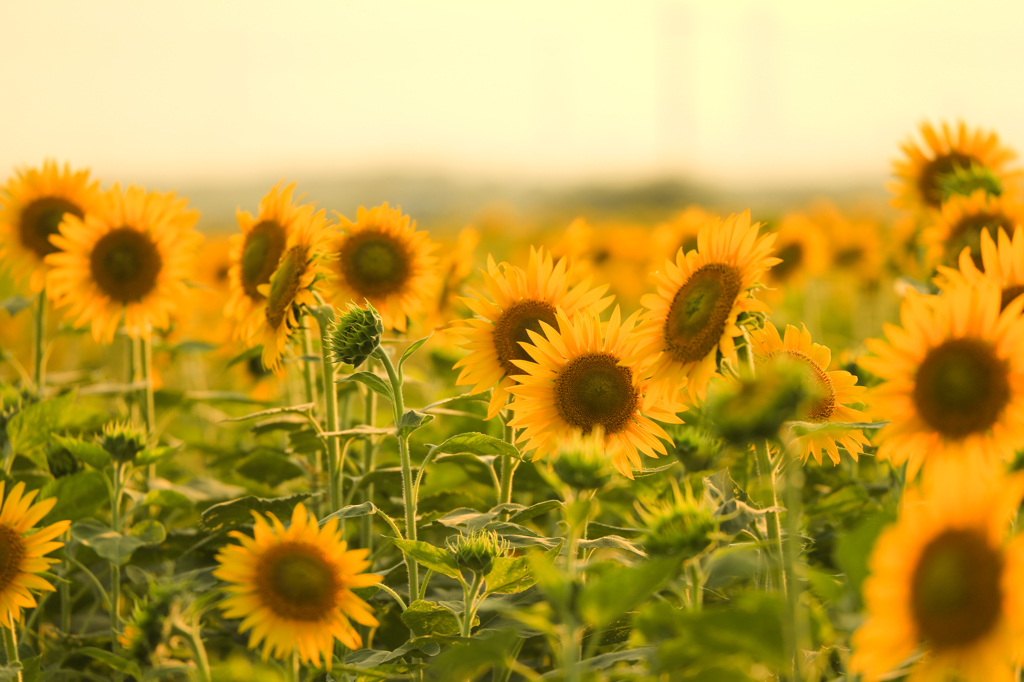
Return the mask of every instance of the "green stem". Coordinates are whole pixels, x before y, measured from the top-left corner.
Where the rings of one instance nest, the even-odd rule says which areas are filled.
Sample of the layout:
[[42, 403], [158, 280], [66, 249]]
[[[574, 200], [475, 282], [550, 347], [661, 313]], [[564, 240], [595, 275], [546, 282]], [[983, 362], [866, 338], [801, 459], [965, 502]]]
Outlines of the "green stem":
[[483, 580], [483, 576], [479, 572], [474, 572], [474, 579], [472, 585], [468, 588], [463, 583], [464, 591], [464, 604], [463, 617], [461, 637], [471, 637], [472, 625], [477, 606], [477, 596]]
[[[17, 642], [15, 633], [13, 629], [4, 627], [4, 638], [9, 664], [18, 663], [20, 660], [17, 649]], [[18, 682], [23, 681], [22, 673], [19, 671], [16, 678]]]
[[72, 608], [70, 591], [71, 585], [70, 576], [72, 568], [71, 563], [67, 558], [68, 544], [70, 541], [70, 532], [66, 531], [63, 536], [65, 558], [62, 562], [62, 582], [58, 585], [60, 604], [60, 614], [61, 631], [65, 636], [69, 636], [71, 631], [71, 626]]
[[698, 561], [699, 560], [695, 559], [691, 561], [688, 570], [690, 579], [691, 601], [691, 607], [693, 611], [698, 612], [702, 610], [703, 598], [703, 579]]
[[[507, 456], [500, 459], [500, 488], [498, 492], [498, 504], [507, 504], [511, 502], [512, 495], [513, 479], [516, 470], [520, 464], [520, 460]], [[515, 438], [514, 429], [507, 424], [506, 422], [503, 429], [503, 439], [506, 443], [513, 444]]]
[[[769, 557], [770, 573], [773, 588], [784, 593], [786, 588], [785, 571], [782, 565], [783, 559], [779, 516], [777, 511], [769, 511], [766, 516], [767, 533], [771, 556]], [[770, 458], [767, 441], [760, 441], [754, 444], [757, 460], [762, 505], [766, 508], [777, 507], [776, 480], [775, 471]]]
[[198, 616], [194, 616], [191, 629], [191, 639], [195, 655], [199, 676], [200, 682], [212, 682], [212, 676], [207, 652], [202, 639], [201, 629]]
[[[326, 414], [327, 432], [334, 433], [340, 431], [337, 397], [337, 389], [335, 385], [335, 368], [330, 351], [329, 327], [334, 313], [326, 313], [318, 318], [321, 331], [322, 384]], [[327, 436], [328, 482], [328, 498], [331, 513], [341, 508], [342, 503], [341, 474], [340, 468], [341, 450], [340, 435]], [[307, 367], [312, 363], [306, 363]]]
[[402, 611], [406, 611], [407, 606], [401, 596], [396, 593], [393, 589], [382, 583], [377, 583], [377, 588], [385, 592], [391, 596], [397, 603], [400, 607]]
[[[367, 436], [363, 442], [362, 461], [361, 473], [365, 477], [373, 471], [376, 446], [373, 436]], [[374, 391], [367, 389], [364, 407], [364, 421], [366, 425], [372, 427], [376, 425], [378, 401], [378, 396]], [[360, 533], [360, 546], [369, 550], [373, 554], [374, 536], [372, 530], [373, 519], [370, 514], [361, 518]], [[365, 501], [373, 501], [376, 487], [371, 483], [365, 486]], [[366, 371], [373, 372], [373, 359], [369, 358], [367, 362]]]
[[803, 648], [809, 648], [809, 627], [804, 621], [799, 605], [802, 589], [796, 573], [797, 563], [801, 551], [800, 542], [800, 532], [802, 493], [804, 475], [798, 459], [790, 458], [786, 463], [785, 490], [787, 535], [784, 550], [785, 565], [784, 570], [787, 577], [787, 609], [788, 631], [786, 639], [788, 647], [787, 656], [793, 663], [793, 680], [803, 680], [799, 652]]
[[[313, 362], [306, 359], [303, 363], [303, 377], [306, 402], [311, 403], [316, 402], [316, 370]], [[313, 357], [313, 335], [307, 319], [307, 324], [302, 324], [302, 343], [303, 355], [306, 357]], [[322, 338], [326, 333], [325, 325], [320, 324]]]
[[143, 339], [141, 342], [142, 346], [141, 367], [141, 377], [144, 384], [144, 418], [148, 436], [152, 437], [156, 427], [155, 418], [155, 406], [152, 375], [152, 343], [151, 339]]
[[44, 391], [45, 379], [45, 344], [47, 303], [45, 287], [39, 292], [35, 318], [35, 329], [34, 378], [37, 394], [41, 397]]
[[493, 673], [493, 682], [507, 682], [510, 678], [519, 655], [525, 641], [524, 637], [519, 637], [507, 654], [505, 661], [500, 666], [496, 666]]
[[[112, 647], [113, 653], [120, 654], [120, 643], [118, 637], [121, 628], [120, 623], [119, 605], [120, 599], [120, 580], [121, 576], [120, 567], [117, 563], [111, 561], [111, 572], [110, 609]], [[122, 493], [122, 464], [115, 461], [113, 465], [113, 483], [111, 493], [111, 528], [116, 533], [120, 533], [122, 529], [122, 522], [120, 510], [120, 504]]]

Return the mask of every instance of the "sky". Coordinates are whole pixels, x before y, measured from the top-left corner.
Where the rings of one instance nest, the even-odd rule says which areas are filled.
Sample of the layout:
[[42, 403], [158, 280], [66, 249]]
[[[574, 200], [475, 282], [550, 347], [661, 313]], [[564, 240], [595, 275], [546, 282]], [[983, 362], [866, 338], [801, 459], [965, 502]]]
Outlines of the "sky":
[[550, 182], [633, 181], [672, 175], [714, 185], [762, 187], [881, 182], [903, 142], [922, 120], [960, 119], [998, 131], [1010, 146], [1024, 149], [1024, 4], [1018, 0], [959, 2], [913, 0], [669, 1], [444, 0], [397, 2], [178, 0], [174, 2], [0, 0], [0, 171], [51, 157], [90, 167], [103, 178], [156, 183], [228, 183], [273, 180], [284, 176], [426, 172], [476, 179]]

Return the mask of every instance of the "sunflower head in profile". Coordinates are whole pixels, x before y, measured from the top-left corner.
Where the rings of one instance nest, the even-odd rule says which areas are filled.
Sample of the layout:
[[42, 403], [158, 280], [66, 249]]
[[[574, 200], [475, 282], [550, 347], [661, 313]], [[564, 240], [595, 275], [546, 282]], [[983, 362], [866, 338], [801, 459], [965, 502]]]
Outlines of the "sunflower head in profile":
[[[51, 498], [32, 504], [39, 491], [34, 491], [24, 494], [25, 483], [19, 482], [10, 490], [0, 510], [0, 626], [13, 629], [14, 623], [20, 622], [22, 607], [35, 607], [36, 603], [31, 591], [54, 591], [54, 587], [38, 574], [45, 572], [57, 561], [44, 556], [64, 545], [53, 540], [70, 527], [70, 521], [60, 521], [39, 529], [32, 528], [47, 515], [57, 502], [56, 498]], [[0, 498], [4, 495], [5, 482], [0, 481]]]
[[771, 312], [765, 303], [753, 297], [753, 291], [766, 270], [780, 261], [770, 255], [776, 236], [772, 234], [757, 236], [761, 223], [750, 224], [750, 214], [747, 210], [724, 221], [716, 220], [703, 226], [699, 234], [697, 249], [688, 253], [678, 250], [675, 262], [665, 261], [664, 272], [653, 273], [658, 293], [644, 295], [640, 302], [647, 310], [638, 333], [648, 356], [655, 356], [650, 369], [654, 392], [674, 398], [685, 384], [692, 398], [704, 399], [708, 382], [718, 371], [718, 354], [733, 362], [738, 361], [734, 339], [743, 335], [741, 317], [756, 313], [766, 314]]
[[977, 266], [971, 250], [966, 247], [960, 253], [958, 270], [939, 265], [939, 274], [934, 281], [939, 288], [944, 290], [955, 286], [980, 284], [986, 279], [1001, 289], [1001, 310], [1004, 309], [1024, 292], [1024, 228], [1018, 227], [1014, 229], [1012, 239], [1007, 235], [1007, 231], [1002, 228], [998, 229], [998, 244], [992, 238], [988, 230], [983, 230], [980, 239], [980, 253], [982, 264], [982, 270]]
[[866, 389], [857, 385], [857, 377], [843, 370], [828, 371], [831, 360], [831, 351], [826, 347], [812, 342], [810, 334], [805, 327], [800, 330], [787, 324], [783, 338], [771, 321], [766, 321], [764, 328], [752, 332], [751, 337], [756, 361], [762, 366], [778, 362], [783, 358], [802, 370], [803, 379], [814, 399], [801, 407], [795, 421], [809, 423], [813, 427], [802, 434], [795, 428], [790, 429], [791, 445], [805, 463], [812, 456], [818, 464], [822, 464], [822, 449], [835, 465], [840, 461], [839, 445], [856, 461], [868, 442], [861, 430], [843, 426], [850, 423], [867, 421], [867, 415], [852, 406]]
[[998, 197], [987, 194], [981, 189], [968, 196], [954, 196], [942, 204], [942, 210], [921, 233], [921, 243], [925, 251], [925, 261], [932, 265], [939, 263], [951, 263], [964, 248], [969, 247], [971, 256], [978, 267], [982, 266], [982, 256], [980, 246], [981, 235], [987, 230], [994, 233], [1001, 229], [1011, 232], [1024, 221], [1024, 206], [1009, 196]]
[[655, 421], [681, 423], [675, 412], [685, 409], [667, 400], [653, 398], [648, 394], [634, 329], [639, 312], [623, 321], [617, 306], [606, 324], [594, 313], [577, 315], [572, 319], [562, 310], [556, 311], [557, 329], [543, 320], [540, 324], [543, 334], [527, 329], [530, 343], [523, 345], [531, 360], [512, 359], [512, 363], [522, 373], [513, 377], [518, 383], [508, 388], [514, 397], [511, 407], [515, 415], [509, 425], [520, 430], [516, 438], [525, 442], [524, 450], [533, 450], [535, 460], [555, 452], [561, 443], [580, 433], [585, 436], [600, 427], [604, 433], [603, 444], [606, 455], [623, 475], [633, 479], [632, 470], [642, 468], [639, 451], [653, 458], [667, 453], [661, 439], [669, 441], [670, 437]]
[[922, 296], [910, 290], [901, 308], [902, 327], [886, 325], [887, 340], [869, 339], [866, 344], [873, 355], [860, 359], [860, 365], [884, 381], [865, 394], [870, 413], [890, 422], [877, 433], [878, 458], [891, 460], [896, 466], [908, 462], [907, 478], [912, 479], [927, 460], [929, 468], [961, 460], [987, 471], [1024, 446], [1024, 320], [1021, 316], [1024, 298], [1019, 298], [1001, 310], [1001, 290], [991, 282], [981, 281], [976, 284], [950, 287], [942, 296]]
[[920, 133], [926, 145], [920, 146], [912, 139], [901, 145], [906, 158], [894, 162], [896, 180], [889, 187], [894, 194], [893, 203], [894, 207], [918, 211], [939, 209], [949, 193], [949, 188], [960, 186], [955, 183], [958, 171], [962, 176], [966, 172], [989, 179], [982, 185], [962, 185], [966, 192], [979, 187], [996, 194], [1015, 193], [1021, 174], [1019, 170], [1010, 168], [1010, 164], [1016, 157], [1016, 153], [1001, 145], [997, 134], [979, 129], [970, 130], [962, 121], [954, 129], [946, 122], [938, 129], [926, 122], [920, 126]]
[[82, 220], [91, 211], [99, 196], [99, 182], [90, 179], [89, 170], [73, 171], [67, 163], [61, 168], [54, 160], [46, 160], [41, 168], [27, 168], [19, 170], [0, 191], [0, 260], [9, 261], [11, 273], [18, 281], [28, 276], [31, 290], [35, 292], [41, 291], [45, 283], [45, 258], [59, 249], [50, 240], [50, 236], [58, 234], [60, 225], [66, 213]]
[[870, 574], [863, 586], [868, 620], [854, 635], [850, 668], [868, 682], [886, 679], [918, 652], [922, 654], [913, 664], [908, 680], [987, 680], [1009, 682], [1016, 679], [1015, 669], [1024, 641], [1024, 537], [1006, 541], [1007, 531], [1024, 494], [1024, 479], [1019, 475], [994, 481], [975, 477], [970, 470], [948, 470], [925, 493], [911, 488], [904, 497], [898, 521], [880, 535], [869, 561]]
[[361, 638], [350, 621], [372, 627], [378, 625], [368, 605], [353, 593], [353, 589], [371, 586], [381, 582], [382, 576], [364, 573], [369, 566], [367, 549], [348, 550], [335, 517], [319, 528], [316, 518], [300, 503], [295, 508], [287, 528], [271, 513], [267, 519], [255, 512], [254, 538], [235, 530], [230, 534], [242, 544], [224, 547], [217, 556], [219, 566], [213, 574], [226, 583], [225, 591], [230, 595], [221, 604], [227, 618], [243, 618], [240, 631], [252, 630], [248, 646], [253, 649], [263, 643], [263, 659], [273, 656], [281, 660], [296, 652], [301, 661], [319, 667], [322, 656], [327, 670], [331, 670], [335, 640], [354, 650], [361, 647]]
[[315, 211], [311, 204], [300, 204], [302, 197], [294, 197], [295, 182], [284, 186], [282, 180], [261, 199], [257, 216], [253, 217], [249, 212], [238, 209], [235, 214], [241, 232], [231, 237], [229, 271], [230, 294], [225, 309], [226, 316], [234, 320], [236, 338], [247, 339], [259, 325], [266, 298], [260, 290], [260, 286], [268, 284], [288, 246], [290, 236], [297, 226], [308, 221]]
[[194, 228], [199, 213], [185, 209], [187, 202], [171, 193], [149, 192], [134, 185], [124, 190], [116, 183], [97, 203], [95, 210], [82, 219], [66, 213], [58, 234], [50, 239], [59, 251], [46, 256], [46, 262], [52, 268], [47, 277], [48, 294], [58, 306], [68, 306], [76, 327], [91, 324], [93, 338], [104, 343], [111, 342], [123, 314], [126, 331], [134, 338], [148, 338], [154, 328], [167, 328], [171, 314], [187, 294], [186, 278], [190, 275], [196, 251], [203, 238]]
[[292, 226], [283, 252], [267, 283], [259, 285], [258, 291], [265, 301], [249, 337], [250, 344], [263, 343], [262, 362], [267, 369], [276, 370], [285, 351], [289, 340], [300, 325], [302, 306], [315, 306], [317, 302], [314, 293], [322, 280], [330, 275], [323, 263], [329, 239], [328, 223], [325, 210], [312, 214], [303, 214]]
[[430, 305], [430, 293], [437, 290], [437, 260], [433, 253], [438, 247], [425, 231], [417, 231], [415, 222], [401, 212], [400, 207], [391, 208], [386, 203], [370, 209], [360, 207], [354, 222], [338, 214], [342, 228], [329, 247], [334, 277], [332, 284], [338, 306], [368, 300], [379, 311], [385, 328], [405, 332], [410, 317], [417, 317], [428, 312]]
[[561, 309], [570, 321], [575, 315], [600, 313], [611, 303], [612, 297], [603, 297], [608, 285], [595, 288], [589, 287], [589, 279], [570, 287], [573, 269], [570, 261], [564, 257], [555, 262], [549, 252], [532, 248], [526, 270], [507, 264], [497, 265], [492, 257], [488, 256], [488, 269], [484, 276], [489, 298], [473, 290], [463, 302], [480, 317], [455, 323], [451, 331], [461, 339], [459, 345], [471, 352], [455, 364], [455, 368], [462, 368], [456, 384], [473, 386], [470, 393], [479, 393], [493, 388], [488, 413], [488, 419], [495, 417], [504, 406], [509, 397], [508, 389], [516, 382], [511, 377], [522, 372], [513, 362], [531, 360], [522, 344], [530, 342], [529, 331], [542, 332], [541, 323], [557, 326], [556, 310]]

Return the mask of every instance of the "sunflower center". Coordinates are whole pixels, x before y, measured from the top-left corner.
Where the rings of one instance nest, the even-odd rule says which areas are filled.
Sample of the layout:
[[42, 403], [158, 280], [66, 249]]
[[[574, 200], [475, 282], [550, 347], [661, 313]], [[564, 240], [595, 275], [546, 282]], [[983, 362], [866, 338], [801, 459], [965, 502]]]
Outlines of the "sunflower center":
[[835, 255], [833, 260], [836, 265], [840, 267], [850, 267], [855, 265], [862, 260], [865, 251], [860, 247], [855, 246], [839, 250]]
[[1024, 293], [1024, 285], [1014, 285], [1003, 288], [1002, 292], [1001, 299], [1001, 310], [1003, 310], [1020, 295]]
[[954, 172], [956, 168], [970, 168], [975, 164], [980, 165], [980, 161], [971, 156], [956, 152], [952, 152], [948, 154], [938, 156], [924, 166], [918, 180], [918, 187], [921, 194], [926, 203], [935, 208], [940, 208], [943, 200], [942, 186], [940, 180], [946, 174]]
[[296, 542], [286, 542], [266, 550], [261, 560], [255, 580], [257, 592], [263, 603], [280, 618], [302, 621], [320, 621], [336, 608], [340, 584], [334, 568], [319, 549], [309, 544]]
[[668, 350], [678, 362], [698, 362], [716, 347], [725, 329], [729, 315], [742, 284], [739, 269], [723, 263], [713, 263], [700, 267], [676, 293], [667, 316], [664, 328], [664, 336]]
[[962, 338], [947, 341], [931, 350], [922, 362], [917, 372], [913, 394], [914, 403], [923, 420], [936, 431], [949, 438], [961, 439], [973, 433], [984, 433], [997, 422], [1012, 397], [1007, 363], [997, 357], [991, 345], [976, 339]]
[[602, 426], [606, 434], [618, 433], [629, 424], [638, 404], [638, 394], [632, 383], [631, 369], [617, 365], [618, 358], [609, 353], [591, 353], [575, 358], [567, 363], [557, 377], [555, 383], [556, 406], [559, 414], [565, 422], [583, 431], [584, 435], [589, 434], [595, 426]]
[[162, 265], [162, 259], [158, 248], [149, 235], [127, 226], [123, 226], [110, 231], [98, 240], [93, 248], [90, 260], [92, 278], [103, 292], [110, 298], [123, 304], [141, 300], [155, 288]]
[[798, 242], [793, 242], [786, 245], [777, 251], [776, 256], [783, 261], [772, 267], [771, 272], [774, 277], [779, 281], [783, 281], [799, 269], [804, 257], [804, 249], [802, 244]]
[[241, 283], [246, 294], [251, 300], [262, 301], [264, 297], [256, 290], [260, 285], [268, 283], [286, 247], [287, 233], [284, 227], [275, 221], [268, 220], [257, 223], [246, 235], [241, 258]]
[[1001, 612], [1002, 593], [1000, 583], [1004, 562], [999, 551], [991, 547], [982, 533], [972, 529], [950, 529], [937, 536], [924, 549], [913, 573], [911, 587], [911, 608], [920, 636], [938, 650], [969, 645], [989, 632], [998, 622]]
[[507, 376], [522, 374], [521, 370], [513, 364], [511, 360], [532, 360], [529, 355], [519, 343], [533, 343], [527, 332], [532, 331], [543, 336], [541, 321], [557, 328], [556, 310], [549, 302], [537, 300], [521, 300], [514, 303], [505, 310], [495, 324], [493, 335], [495, 348], [500, 363]]
[[4, 591], [11, 584], [21, 571], [21, 565], [26, 553], [26, 548], [23, 537], [16, 531], [8, 525], [0, 525], [0, 592]]
[[797, 361], [795, 366], [799, 368], [808, 394], [814, 398], [807, 402], [795, 419], [801, 421], [816, 423], [823, 423], [828, 422], [835, 410], [836, 400], [833, 384], [826, 371], [819, 367], [811, 358], [801, 351], [787, 350], [776, 354], [773, 359], [783, 354]]
[[689, 253], [691, 251], [697, 249], [698, 245], [698, 239], [696, 235], [692, 235], [687, 237], [681, 242], [680, 247], [683, 251], [684, 255]]
[[305, 267], [308, 257], [308, 250], [306, 246], [295, 246], [288, 250], [281, 258], [279, 265], [270, 282], [270, 289], [266, 307], [266, 315], [268, 323], [272, 329], [278, 329], [284, 320], [298, 292], [301, 278], [304, 273]]
[[59, 226], [65, 214], [70, 213], [79, 218], [84, 218], [84, 212], [75, 204], [65, 199], [57, 197], [42, 197], [28, 204], [21, 213], [19, 229], [20, 240], [25, 247], [33, 251], [41, 258], [58, 251], [56, 247], [48, 241], [50, 236], [59, 233]]
[[948, 251], [955, 259], [966, 245], [971, 248], [970, 255], [975, 264], [979, 269], [983, 269], [983, 260], [981, 254], [980, 244], [982, 231], [988, 229], [993, 236], [1001, 226], [1011, 234], [1015, 228], [1014, 221], [1001, 212], [987, 212], [974, 215], [966, 216], [952, 227], [948, 241], [949, 245]]
[[411, 266], [409, 254], [402, 244], [389, 235], [379, 230], [369, 230], [357, 233], [346, 239], [339, 255], [340, 266], [345, 277], [354, 290], [366, 297], [381, 297], [398, 292], [405, 286], [409, 279]]

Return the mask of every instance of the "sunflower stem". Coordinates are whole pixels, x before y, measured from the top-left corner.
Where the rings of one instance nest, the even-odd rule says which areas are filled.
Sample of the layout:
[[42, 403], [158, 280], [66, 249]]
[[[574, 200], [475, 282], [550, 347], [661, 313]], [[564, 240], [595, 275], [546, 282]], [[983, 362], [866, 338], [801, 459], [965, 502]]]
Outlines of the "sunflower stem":
[[47, 307], [46, 291], [44, 287], [39, 293], [35, 316], [34, 361], [34, 380], [37, 394], [42, 397], [45, 384], [45, 357], [46, 353], [45, 342]]
[[467, 638], [471, 636], [472, 627], [472, 623], [475, 616], [477, 605], [477, 596], [483, 581], [483, 576], [478, 572], [474, 572], [474, 579], [470, 587], [463, 583], [464, 595], [464, 607], [461, 632], [461, 636]]
[[59, 590], [60, 608], [60, 626], [62, 633], [66, 636], [70, 635], [71, 627], [72, 609], [70, 589], [71, 585], [70, 576], [72, 569], [71, 563], [67, 557], [68, 545], [70, 541], [70, 531], [66, 531], [62, 535], [62, 540], [64, 544], [64, 551], [65, 557], [62, 562], [62, 570], [61, 575], [63, 579], [58, 586]]
[[[512, 495], [513, 479], [516, 470], [520, 464], [520, 460], [505, 456], [500, 459], [500, 489], [498, 495], [498, 504], [507, 504], [511, 502]], [[503, 440], [507, 443], [514, 444], [515, 436], [514, 430], [506, 421], [503, 428]]]
[[802, 494], [804, 475], [799, 459], [789, 456], [783, 463], [786, 469], [784, 498], [786, 502], [786, 519], [787, 535], [785, 545], [785, 555], [784, 574], [787, 579], [787, 609], [788, 629], [787, 643], [789, 647], [788, 655], [792, 656], [794, 681], [803, 679], [800, 661], [800, 649], [809, 648], [809, 627], [804, 618], [799, 605], [802, 589], [802, 584], [797, 575], [797, 563], [801, 552], [800, 541], [800, 533]]
[[[17, 641], [13, 623], [11, 628], [4, 627], [4, 639], [7, 652], [8, 664], [20, 663], [20, 660], [17, 649]], [[23, 680], [22, 674], [19, 670], [16, 679], [20, 682]]]
[[[119, 605], [120, 597], [120, 583], [121, 575], [120, 566], [115, 562], [111, 560], [111, 583], [109, 608], [111, 625], [111, 649], [114, 654], [120, 654], [120, 643], [119, 639], [120, 625]], [[122, 463], [115, 461], [113, 465], [113, 478], [111, 490], [111, 528], [116, 533], [120, 533], [122, 528], [122, 522], [120, 510], [120, 504], [122, 493]], [[121, 675], [117, 674], [115, 679], [122, 679]]]
[[699, 559], [695, 558], [689, 563], [688, 570], [690, 580], [691, 600], [691, 607], [694, 612], [698, 612], [702, 610], [703, 598], [703, 578], [699, 563]]
[[[770, 578], [773, 588], [785, 594], [786, 585], [781, 538], [781, 532], [779, 516], [777, 511], [767, 511], [766, 520], [769, 549]], [[771, 462], [767, 441], [757, 441], [755, 445], [762, 505], [764, 508], [771, 509], [777, 507], [777, 499], [775, 470]]]
[[[340, 430], [337, 391], [335, 384], [335, 366], [331, 357], [331, 347], [329, 335], [329, 328], [334, 319], [333, 311], [328, 308], [318, 317], [321, 334], [321, 355], [322, 383], [328, 433], [335, 433]], [[342, 503], [341, 474], [339, 467], [341, 455], [340, 435], [327, 436], [328, 484], [328, 496], [330, 512], [332, 513], [340, 508]], [[307, 369], [312, 364], [307, 362]]]
[[198, 614], [194, 614], [193, 617], [190, 630], [190, 636], [192, 643], [199, 675], [200, 682], [212, 682], [212, 676], [207, 652], [202, 639], [201, 627]]
[[[373, 436], [367, 436], [363, 442], [362, 461], [362, 476], [367, 476], [373, 471], [376, 446]], [[376, 425], [378, 401], [377, 395], [374, 391], [367, 389], [364, 407], [364, 421], [366, 425], [372, 427]], [[370, 514], [361, 518], [360, 527], [360, 546], [369, 550], [372, 555], [373, 552], [374, 538], [372, 529], [373, 519]], [[373, 502], [375, 487], [373, 483], [365, 485], [365, 501]], [[367, 359], [366, 371], [373, 372], [373, 357]]]

